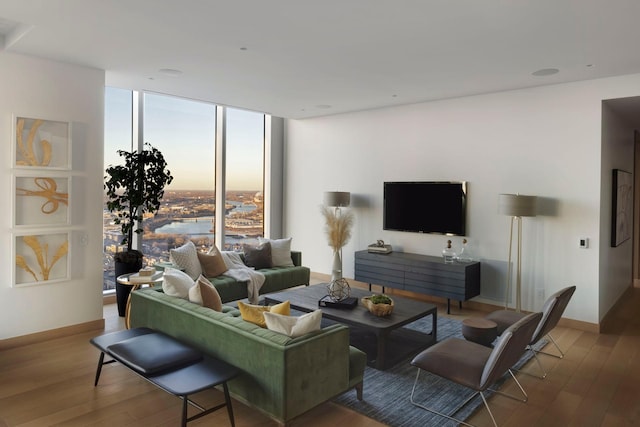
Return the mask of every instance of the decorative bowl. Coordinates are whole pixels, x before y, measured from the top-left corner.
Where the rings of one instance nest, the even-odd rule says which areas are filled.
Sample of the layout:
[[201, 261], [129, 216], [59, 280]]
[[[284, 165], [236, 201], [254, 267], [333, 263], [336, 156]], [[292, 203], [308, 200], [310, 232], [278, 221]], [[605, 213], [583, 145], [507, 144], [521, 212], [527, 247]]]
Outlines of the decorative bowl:
[[374, 303], [371, 299], [377, 295], [373, 295], [368, 297], [363, 297], [361, 300], [362, 304], [373, 314], [380, 317], [388, 316], [392, 313], [394, 306], [393, 300], [390, 298], [385, 296], [390, 302], [389, 304], [385, 303]]

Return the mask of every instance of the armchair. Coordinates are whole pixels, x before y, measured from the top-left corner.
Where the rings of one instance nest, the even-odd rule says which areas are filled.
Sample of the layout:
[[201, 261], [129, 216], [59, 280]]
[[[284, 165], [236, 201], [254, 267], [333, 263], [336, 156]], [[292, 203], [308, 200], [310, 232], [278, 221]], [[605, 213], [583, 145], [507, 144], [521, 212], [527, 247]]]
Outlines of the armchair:
[[[528, 348], [532, 353], [540, 369], [544, 374], [538, 378], [544, 379], [547, 374], [536, 354], [540, 353], [559, 358], [563, 358], [564, 354], [550, 333], [557, 325], [572, 296], [576, 289], [576, 286], [571, 286], [560, 290], [549, 297], [545, 303], [542, 310], [542, 317], [539, 324], [533, 334], [530, 342]], [[505, 310], [499, 310], [488, 314], [485, 318], [494, 321], [497, 325], [497, 330], [499, 335], [508, 327], [525, 316], [524, 313]], [[557, 355], [536, 350], [532, 347], [545, 336], [549, 338], [560, 354], [561, 355]]]
[[[495, 390], [490, 390], [523, 402], [527, 402], [528, 396], [513, 373], [511, 368], [521, 357], [524, 353], [532, 335], [542, 316], [542, 313], [534, 313], [524, 317], [506, 329], [501, 336], [493, 349], [484, 346], [476, 343], [457, 338], [449, 338], [436, 344], [420, 353], [410, 363], [418, 368], [410, 399], [411, 403], [416, 406], [438, 415], [468, 426], [471, 425], [453, 417], [456, 413], [472, 399], [479, 394], [495, 426], [498, 426], [483, 393], [507, 372], [511, 375], [522, 393], [523, 399]], [[420, 403], [416, 402], [415, 395], [421, 371], [425, 371], [461, 385], [476, 391], [473, 395], [459, 406], [452, 414], [448, 415], [427, 407]]]

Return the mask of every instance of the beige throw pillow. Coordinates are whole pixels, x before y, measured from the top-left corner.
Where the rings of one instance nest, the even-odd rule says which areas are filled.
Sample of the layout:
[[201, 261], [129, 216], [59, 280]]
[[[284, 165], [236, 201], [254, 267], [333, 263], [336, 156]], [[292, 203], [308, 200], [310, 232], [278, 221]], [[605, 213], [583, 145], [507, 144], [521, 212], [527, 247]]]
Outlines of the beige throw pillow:
[[220, 312], [222, 311], [222, 303], [221, 298], [218, 292], [211, 282], [201, 275], [196, 282], [194, 286], [190, 288], [188, 293], [189, 301]]
[[311, 332], [320, 330], [322, 315], [322, 311], [319, 309], [309, 313], [305, 314], [299, 317], [295, 317], [278, 314], [271, 312], [264, 312], [263, 315], [268, 329], [280, 333], [284, 334], [293, 338], [301, 336]]
[[216, 277], [223, 274], [227, 271], [227, 267], [221, 254], [215, 245], [211, 249], [208, 254], [197, 252], [197, 256], [199, 260], [202, 269], [202, 273], [206, 277]]

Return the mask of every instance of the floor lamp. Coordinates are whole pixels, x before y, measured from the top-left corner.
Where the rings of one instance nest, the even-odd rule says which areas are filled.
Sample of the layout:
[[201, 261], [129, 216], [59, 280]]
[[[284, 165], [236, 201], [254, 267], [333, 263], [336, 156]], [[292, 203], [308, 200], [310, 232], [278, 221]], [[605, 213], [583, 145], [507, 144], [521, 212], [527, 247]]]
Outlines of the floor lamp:
[[516, 304], [515, 311], [521, 312], [521, 259], [522, 237], [522, 217], [530, 217], [536, 215], [536, 196], [530, 196], [515, 194], [499, 194], [499, 213], [505, 215], [511, 216], [510, 234], [509, 243], [508, 270], [507, 286], [505, 292], [505, 309], [508, 307], [509, 293], [511, 287], [512, 271], [512, 246], [513, 240], [514, 222], [517, 222], [517, 249], [516, 272]]

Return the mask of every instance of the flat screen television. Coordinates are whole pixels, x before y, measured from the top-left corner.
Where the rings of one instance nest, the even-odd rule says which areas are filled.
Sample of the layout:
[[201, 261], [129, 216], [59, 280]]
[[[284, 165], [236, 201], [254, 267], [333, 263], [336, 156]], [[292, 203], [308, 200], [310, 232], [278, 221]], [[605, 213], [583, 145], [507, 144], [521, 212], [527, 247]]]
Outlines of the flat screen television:
[[384, 182], [383, 229], [388, 230], [424, 233], [431, 233], [463, 236], [466, 232], [466, 182]]

